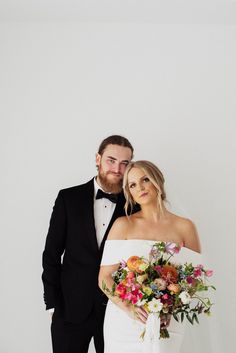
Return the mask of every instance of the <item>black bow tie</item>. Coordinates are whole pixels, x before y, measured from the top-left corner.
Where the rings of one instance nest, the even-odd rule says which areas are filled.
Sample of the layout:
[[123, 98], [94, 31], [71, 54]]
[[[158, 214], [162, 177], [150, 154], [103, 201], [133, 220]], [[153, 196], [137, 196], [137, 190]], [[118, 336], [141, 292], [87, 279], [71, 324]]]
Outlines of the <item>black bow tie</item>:
[[116, 203], [117, 201], [118, 196], [117, 194], [107, 193], [104, 192], [100, 189], [99, 188], [96, 195], [96, 199], [106, 198], [110, 200], [111, 202]]

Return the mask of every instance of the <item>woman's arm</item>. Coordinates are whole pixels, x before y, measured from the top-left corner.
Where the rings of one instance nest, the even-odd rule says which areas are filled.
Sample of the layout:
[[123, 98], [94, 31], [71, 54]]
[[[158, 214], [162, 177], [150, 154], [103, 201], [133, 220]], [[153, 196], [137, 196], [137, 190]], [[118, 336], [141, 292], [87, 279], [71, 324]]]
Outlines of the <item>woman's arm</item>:
[[[141, 321], [143, 323], [145, 323], [148, 315], [145, 310], [141, 307], [137, 307], [125, 301], [123, 301], [117, 296], [113, 296], [109, 293], [112, 289], [114, 282], [112, 275], [119, 267], [119, 263], [110, 265], [100, 266], [100, 270], [98, 279], [98, 283], [100, 288], [109, 299], [121, 309], [125, 311], [131, 318]], [[125, 240], [125, 236], [127, 228], [127, 223], [126, 217], [121, 217], [115, 221], [110, 231], [108, 236], [108, 240]], [[104, 283], [108, 290], [108, 291], [104, 289]]]
[[184, 246], [188, 248], [199, 253], [201, 253], [201, 247], [199, 238], [198, 233], [196, 227], [192, 221], [188, 219], [185, 219], [182, 223], [181, 228], [183, 229], [181, 229], [184, 240]]
[[110, 292], [111, 291], [114, 281], [112, 277], [112, 273], [116, 271], [118, 269], [119, 265], [120, 264], [116, 264], [114, 265], [110, 265], [102, 266], [100, 267], [99, 278], [99, 286], [106, 296], [115, 304], [121, 309], [123, 310], [132, 318], [142, 322], [143, 323], [145, 323], [148, 315], [144, 308], [135, 306], [125, 301], [123, 301], [117, 296], [112, 296], [109, 292], [104, 289], [104, 283]]

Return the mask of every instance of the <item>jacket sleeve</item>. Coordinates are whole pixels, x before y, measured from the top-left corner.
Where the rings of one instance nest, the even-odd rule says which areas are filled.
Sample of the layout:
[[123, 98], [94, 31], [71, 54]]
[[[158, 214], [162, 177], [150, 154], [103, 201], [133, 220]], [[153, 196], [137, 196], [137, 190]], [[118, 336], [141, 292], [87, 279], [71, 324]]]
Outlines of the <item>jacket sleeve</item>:
[[60, 294], [61, 290], [60, 280], [61, 276], [61, 257], [65, 249], [66, 229], [66, 213], [65, 206], [62, 194], [62, 191], [60, 191], [54, 205], [49, 227], [42, 259], [43, 268], [42, 279], [44, 287], [44, 300], [46, 305], [46, 309], [54, 308], [56, 306], [57, 300]]

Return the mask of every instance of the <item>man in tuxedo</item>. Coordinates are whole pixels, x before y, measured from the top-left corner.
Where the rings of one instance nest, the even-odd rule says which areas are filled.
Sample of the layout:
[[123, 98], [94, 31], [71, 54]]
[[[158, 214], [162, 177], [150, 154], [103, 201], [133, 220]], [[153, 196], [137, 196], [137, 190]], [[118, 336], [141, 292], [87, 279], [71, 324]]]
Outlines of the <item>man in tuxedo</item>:
[[113, 135], [103, 140], [96, 155], [96, 162], [98, 173], [96, 177], [84, 184], [59, 191], [52, 213], [43, 256], [43, 271], [42, 278], [44, 286], [44, 297], [47, 310], [53, 311], [51, 328], [53, 353], [87, 353], [90, 341], [93, 336], [96, 353], [103, 353], [104, 348], [103, 337], [103, 323], [106, 300], [98, 286], [98, 276], [101, 258], [106, 238], [111, 227], [116, 218], [124, 215], [124, 205], [125, 201], [122, 191], [122, 181], [126, 166], [131, 161], [133, 154], [133, 147], [127, 139], [118, 135]]

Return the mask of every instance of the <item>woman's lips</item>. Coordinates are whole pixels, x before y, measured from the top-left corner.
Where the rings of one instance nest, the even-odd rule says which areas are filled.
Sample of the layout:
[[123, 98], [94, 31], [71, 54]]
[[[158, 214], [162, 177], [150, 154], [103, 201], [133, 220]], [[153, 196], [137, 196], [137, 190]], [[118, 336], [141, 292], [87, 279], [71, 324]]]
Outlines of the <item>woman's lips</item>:
[[146, 192], [144, 193], [143, 192], [140, 196], [140, 197], [144, 197], [149, 194]]

